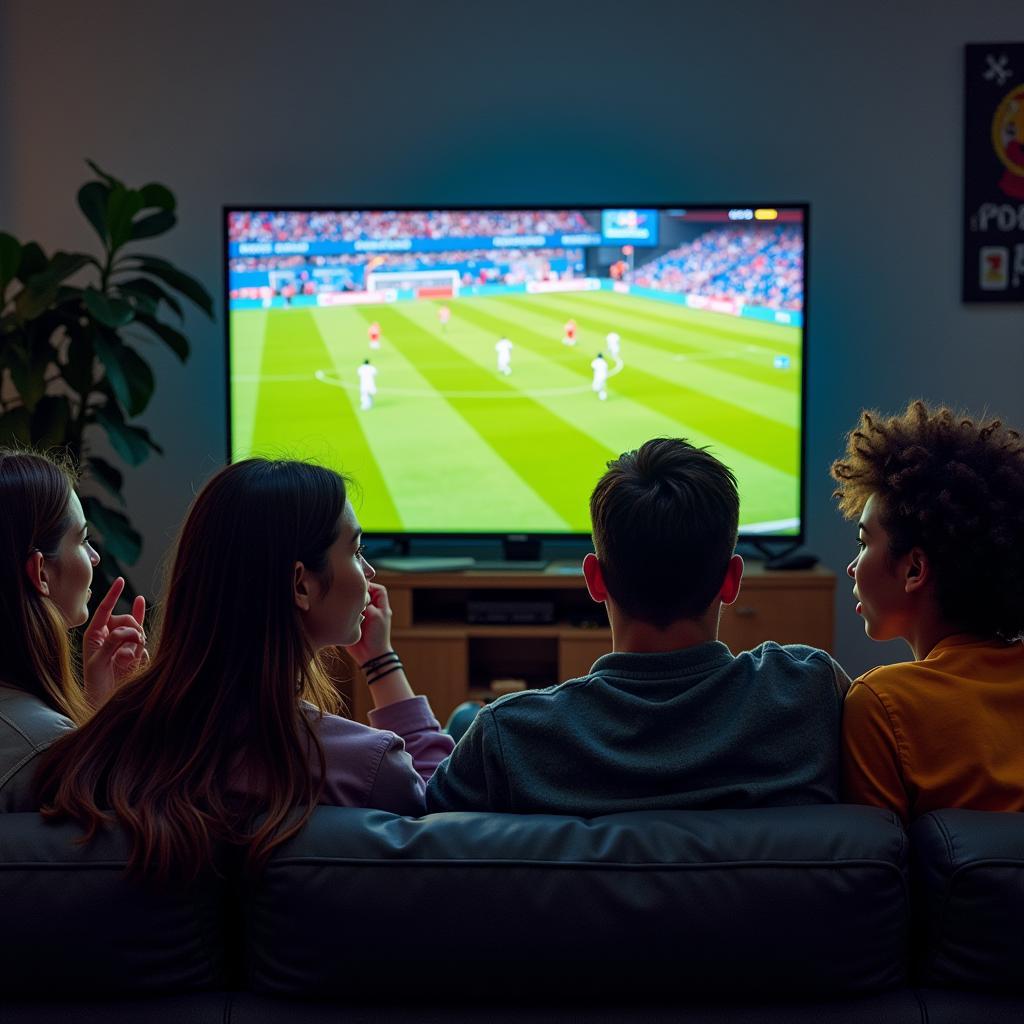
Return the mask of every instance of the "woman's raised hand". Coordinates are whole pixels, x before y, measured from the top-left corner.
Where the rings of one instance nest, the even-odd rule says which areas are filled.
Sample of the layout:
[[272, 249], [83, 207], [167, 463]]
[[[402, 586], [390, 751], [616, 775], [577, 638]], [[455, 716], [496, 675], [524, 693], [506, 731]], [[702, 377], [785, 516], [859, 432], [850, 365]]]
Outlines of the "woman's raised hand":
[[83, 644], [83, 673], [86, 696], [94, 709], [102, 706], [122, 681], [149, 663], [144, 626], [146, 605], [144, 596], [138, 595], [133, 602], [131, 614], [113, 615], [113, 610], [125, 586], [124, 577], [117, 577], [100, 603], [84, 633]]
[[359, 665], [391, 650], [391, 628], [392, 614], [386, 589], [384, 585], [368, 582], [369, 600], [364, 612], [360, 640], [347, 648]]

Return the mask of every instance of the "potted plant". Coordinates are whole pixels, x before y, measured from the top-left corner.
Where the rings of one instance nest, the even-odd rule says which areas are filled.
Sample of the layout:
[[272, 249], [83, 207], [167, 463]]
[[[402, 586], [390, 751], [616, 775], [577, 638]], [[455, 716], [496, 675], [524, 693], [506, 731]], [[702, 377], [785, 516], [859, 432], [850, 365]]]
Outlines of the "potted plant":
[[100, 588], [137, 560], [143, 539], [125, 514], [122, 471], [96, 451], [96, 441], [105, 433], [114, 452], [130, 467], [163, 450], [146, 429], [132, 421], [147, 408], [156, 386], [152, 369], [142, 354], [148, 344], [166, 344], [183, 363], [189, 356], [189, 340], [165, 317], [169, 312], [181, 324], [183, 298], [213, 318], [212, 298], [199, 282], [164, 259], [136, 251], [134, 243], [162, 235], [176, 224], [174, 195], [161, 183], [132, 189], [88, 161], [96, 177], [78, 191], [78, 205], [102, 242], [100, 255], [58, 251], [49, 257], [36, 242], [23, 243], [0, 231], [0, 444], [23, 443], [39, 448], [66, 448], [86, 477], [100, 486], [108, 501], [91, 493], [82, 499], [86, 517], [103, 542], [104, 559], [99, 568]]

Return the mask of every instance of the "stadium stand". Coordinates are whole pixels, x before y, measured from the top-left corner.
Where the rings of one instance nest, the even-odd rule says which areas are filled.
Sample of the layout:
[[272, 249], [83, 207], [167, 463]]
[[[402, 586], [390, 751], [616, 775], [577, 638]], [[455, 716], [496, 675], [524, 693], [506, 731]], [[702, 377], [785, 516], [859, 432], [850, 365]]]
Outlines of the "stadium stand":
[[768, 229], [732, 228], [714, 229], [636, 269], [633, 284], [657, 290], [697, 295], [713, 299], [730, 299], [751, 306], [763, 306], [783, 310], [801, 310], [803, 306], [803, 250], [799, 231], [790, 227], [779, 226]]

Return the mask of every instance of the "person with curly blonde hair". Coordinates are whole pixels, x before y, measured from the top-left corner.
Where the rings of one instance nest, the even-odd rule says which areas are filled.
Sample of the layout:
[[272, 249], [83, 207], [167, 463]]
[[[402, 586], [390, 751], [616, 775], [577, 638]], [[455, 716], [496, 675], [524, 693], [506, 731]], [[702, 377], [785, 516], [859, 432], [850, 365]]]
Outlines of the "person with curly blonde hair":
[[910, 645], [915, 661], [875, 668], [854, 681], [845, 702], [843, 724], [843, 780], [846, 800], [889, 808], [907, 822], [933, 809], [955, 807], [997, 811], [1024, 811], [1024, 535], [1024, 437], [998, 420], [981, 421], [915, 400], [900, 416], [888, 417], [866, 410], [848, 436], [846, 455], [831, 466], [841, 513], [858, 521], [858, 554], [847, 569], [867, 636], [879, 641], [902, 638]]

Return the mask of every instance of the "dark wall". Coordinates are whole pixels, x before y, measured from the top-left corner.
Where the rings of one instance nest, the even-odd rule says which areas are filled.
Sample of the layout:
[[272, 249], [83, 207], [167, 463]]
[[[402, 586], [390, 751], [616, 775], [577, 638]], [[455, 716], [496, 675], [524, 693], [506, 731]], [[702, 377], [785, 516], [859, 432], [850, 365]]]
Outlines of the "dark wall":
[[[12, 0], [0, 10], [0, 225], [64, 248], [89, 242], [73, 201], [89, 155], [129, 182], [162, 179], [179, 194], [181, 223], [161, 251], [194, 271], [219, 295], [221, 203], [594, 203], [619, 195], [690, 201], [766, 196], [811, 202], [808, 511], [809, 545], [840, 573], [854, 550], [854, 530], [833, 512], [827, 468], [863, 404], [893, 409], [915, 395], [1024, 419], [1019, 387], [1024, 369], [1024, 311], [1019, 307], [974, 309], [959, 303], [962, 47], [966, 42], [1024, 40], [1024, 4], [1015, 1], [885, 4], [792, 2], [666, 3], [662, 0], [488, 4], [457, 2], [362, 4], [309, 0], [299, 6], [265, 2], [157, 5], [111, 0], [83, 5]], [[195, 355], [184, 369], [162, 354], [155, 361], [161, 385], [145, 420], [168, 454], [129, 474], [128, 500], [148, 539], [139, 579], [150, 579], [195, 487], [222, 461], [224, 450], [222, 327], [191, 319]], [[837, 608], [838, 654], [852, 671], [906, 655], [902, 645], [874, 646], [864, 640], [842, 577]]]

